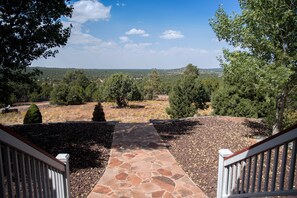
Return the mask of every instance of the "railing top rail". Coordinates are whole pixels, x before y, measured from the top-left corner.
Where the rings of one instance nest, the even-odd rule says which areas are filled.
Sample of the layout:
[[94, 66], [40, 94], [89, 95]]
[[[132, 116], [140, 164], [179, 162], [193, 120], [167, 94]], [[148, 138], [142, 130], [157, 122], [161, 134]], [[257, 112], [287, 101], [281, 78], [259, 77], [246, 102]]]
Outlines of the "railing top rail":
[[[262, 152], [264, 152], [268, 150], [286, 143], [297, 137], [297, 124], [283, 131], [253, 145], [235, 153], [229, 156], [224, 158], [226, 165], [231, 164], [237, 161], [238, 160], [242, 160]], [[281, 137], [281, 139], [278, 138]]]
[[15, 132], [13, 130], [9, 129], [1, 124], [0, 125], [0, 141], [5, 143], [13, 147], [42, 161], [62, 171], [66, 170], [65, 169], [65, 164], [48, 153], [42, 149], [27, 140], [23, 137], [19, 135]]
[[227, 157], [223, 158], [226, 160], [235, 156], [248, 150], [252, 150], [251, 149], [256, 147], [262, 144], [271, 140], [280, 136], [293, 130], [297, 128], [297, 124], [294, 125], [280, 132], [265, 139], [257, 143], [252, 145], [252, 146], [247, 147], [239, 151], [235, 152], [231, 155]]

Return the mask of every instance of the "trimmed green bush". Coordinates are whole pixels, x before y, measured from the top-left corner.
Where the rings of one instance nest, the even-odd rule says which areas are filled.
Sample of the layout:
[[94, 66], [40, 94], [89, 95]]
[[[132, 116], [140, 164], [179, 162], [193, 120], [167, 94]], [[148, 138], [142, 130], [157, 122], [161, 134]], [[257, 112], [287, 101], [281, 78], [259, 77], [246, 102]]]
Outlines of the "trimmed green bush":
[[27, 111], [23, 121], [24, 124], [41, 123], [42, 123], [42, 116], [39, 109], [36, 104], [31, 104], [31, 105]]
[[98, 102], [98, 103], [95, 107], [94, 109], [92, 121], [106, 121], [105, 116], [105, 112], [104, 114], [103, 108], [100, 102]]

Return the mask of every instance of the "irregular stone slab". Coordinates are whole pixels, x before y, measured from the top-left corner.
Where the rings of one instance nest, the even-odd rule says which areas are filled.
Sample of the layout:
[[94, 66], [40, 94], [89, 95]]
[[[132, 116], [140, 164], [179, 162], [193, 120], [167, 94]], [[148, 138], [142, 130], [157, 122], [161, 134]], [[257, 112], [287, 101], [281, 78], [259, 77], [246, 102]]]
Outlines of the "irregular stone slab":
[[207, 196], [201, 191], [181, 168], [168, 150], [165, 143], [162, 140], [152, 125], [147, 123], [132, 124], [124, 124], [120, 123], [116, 124], [113, 138], [113, 142], [109, 162], [104, 174], [89, 195], [88, 198], [111, 197], [141, 197], [145, 198], [158, 197], [175, 197], [173, 198], [185, 197], [206, 198]]

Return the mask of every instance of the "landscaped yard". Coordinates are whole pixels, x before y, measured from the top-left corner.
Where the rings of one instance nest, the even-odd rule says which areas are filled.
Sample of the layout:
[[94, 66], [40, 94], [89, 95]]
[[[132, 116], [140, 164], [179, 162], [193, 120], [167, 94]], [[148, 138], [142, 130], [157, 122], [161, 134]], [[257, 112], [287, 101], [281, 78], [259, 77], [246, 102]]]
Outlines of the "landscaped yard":
[[[148, 122], [150, 119], [157, 120], [154, 125], [160, 135], [169, 145], [169, 150], [181, 166], [198, 186], [210, 197], [215, 197], [217, 177], [217, 169], [218, 149], [227, 148], [232, 151], [236, 151], [254, 143], [254, 139], [250, 138], [250, 135], [262, 133], [266, 130], [262, 123], [258, 120], [252, 119], [213, 116], [196, 118], [177, 121], [167, 120], [169, 118], [164, 109], [168, 106], [168, 101], [145, 101], [143, 102], [130, 102], [131, 107], [122, 109], [115, 108], [113, 103], [103, 103], [104, 110], [107, 120], [114, 120], [124, 122]], [[112, 140], [112, 132], [114, 126], [110, 125], [88, 122], [66, 122], [69, 121], [90, 121], [95, 103], [88, 103], [83, 105], [69, 106], [50, 106], [46, 104], [40, 107], [41, 112], [43, 116], [43, 121], [51, 124], [21, 125], [11, 127], [16, 130], [50, 153], [54, 155], [61, 151], [70, 153], [71, 158], [71, 189], [73, 197], [79, 196], [86, 197], [98, 180], [103, 172], [109, 158], [109, 150]], [[22, 107], [19, 114], [7, 114], [1, 115], [0, 120], [1, 124], [20, 124], [27, 109]], [[63, 122], [61, 123], [51, 123], [49, 122]]]

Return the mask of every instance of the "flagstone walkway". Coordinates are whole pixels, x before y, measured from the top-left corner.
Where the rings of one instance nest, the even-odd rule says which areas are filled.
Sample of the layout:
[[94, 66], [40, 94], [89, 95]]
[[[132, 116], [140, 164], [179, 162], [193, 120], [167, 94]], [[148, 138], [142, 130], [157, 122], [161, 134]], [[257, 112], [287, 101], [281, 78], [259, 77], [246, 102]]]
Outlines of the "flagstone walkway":
[[189, 197], [202, 198], [207, 197], [193, 182], [180, 167], [166, 147], [166, 145], [161, 139], [152, 124], [145, 123], [137, 124], [126, 124], [118, 123], [115, 127], [110, 159], [104, 174], [89, 195], [88, 198], [110, 197], [121, 198], [153, 198], [157, 197], [166, 198], [171, 198]]

